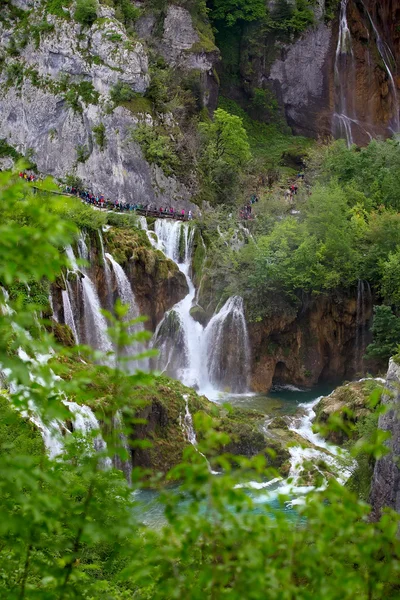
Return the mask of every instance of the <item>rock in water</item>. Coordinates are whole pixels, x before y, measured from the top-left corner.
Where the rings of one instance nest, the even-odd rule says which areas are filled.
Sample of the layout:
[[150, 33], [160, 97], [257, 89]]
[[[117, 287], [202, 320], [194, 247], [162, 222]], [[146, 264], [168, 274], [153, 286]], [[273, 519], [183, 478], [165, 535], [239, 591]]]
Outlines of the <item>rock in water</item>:
[[377, 461], [375, 466], [371, 490], [370, 500], [372, 507], [372, 519], [378, 520], [384, 507], [389, 507], [400, 513], [400, 470], [399, 466], [400, 450], [400, 418], [399, 414], [400, 402], [400, 365], [396, 363], [394, 359], [390, 359], [386, 383], [386, 392], [382, 398], [382, 403], [389, 407], [386, 413], [380, 416], [378, 424], [379, 429], [389, 432], [392, 437], [385, 442], [390, 452], [387, 455]]

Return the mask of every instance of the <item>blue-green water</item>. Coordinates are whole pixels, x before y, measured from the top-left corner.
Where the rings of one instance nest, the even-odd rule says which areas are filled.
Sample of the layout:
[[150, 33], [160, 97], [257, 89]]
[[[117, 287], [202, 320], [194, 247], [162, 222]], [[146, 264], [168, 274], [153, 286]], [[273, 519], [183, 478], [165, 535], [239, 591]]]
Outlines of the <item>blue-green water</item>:
[[[235, 407], [253, 409], [269, 417], [301, 414], [302, 410], [301, 405], [311, 403], [318, 397], [328, 395], [333, 389], [333, 385], [317, 386], [311, 390], [304, 390], [291, 386], [276, 388], [267, 395], [253, 394], [234, 395], [222, 394], [212, 400], [219, 404], [228, 403]], [[259, 483], [252, 482], [246, 490], [246, 494], [252, 498], [255, 506], [254, 511], [258, 513], [272, 513], [277, 510], [282, 511], [291, 519], [297, 519], [296, 509], [289, 503], [282, 503], [279, 496], [286, 491], [284, 482], [277, 481], [268, 485], [268, 482], [264, 482], [265, 487], [260, 487]], [[139, 520], [151, 527], [157, 528], [163, 526], [166, 522], [163, 506], [159, 499], [159, 493], [152, 490], [141, 490], [134, 493], [137, 504], [136, 514]], [[179, 507], [183, 512], [187, 506], [189, 502], [183, 498], [179, 502]], [[170, 491], [177, 491], [178, 486], [172, 486]]]

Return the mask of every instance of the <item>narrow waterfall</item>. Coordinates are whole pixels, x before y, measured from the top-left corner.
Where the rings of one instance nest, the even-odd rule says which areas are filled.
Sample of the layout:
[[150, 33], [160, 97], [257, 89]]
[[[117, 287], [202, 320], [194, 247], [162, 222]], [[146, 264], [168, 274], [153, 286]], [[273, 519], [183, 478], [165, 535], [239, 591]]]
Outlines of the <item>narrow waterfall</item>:
[[[77, 289], [81, 294], [83, 314], [79, 320], [80, 324], [80, 329], [77, 328], [73, 310], [72, 308], [74, 304], [72, 286], [68, 284], [68, 276], [67, 279], [67, 294], [73, 320], [78, 339], [83, 343], [90, 345], [94, 348], [109, 353], [112, 349], [112, 345], [107, 333], [107, 325], [105, 317], [101, 313], [101, 307], [99, 298], [95, 286], [90, 277], [86, 267], [79, 269], [71, 245], [65, 249], [77, 281]], [[79, 235], [78, 242], [79, 258], [89, 261], [89, 251], [83, 235]], [[77, 297], [75, 304], [79, 304]]]
[[185, 404], [185, 415], [182, 421], [182, 427], [185, 434], [188, 440], [193, 446], [197, 446], [197, 440], [196, 435], [193, 424], [193, 419], [189, 408], [188, 401], [188, 397], [184, 394]]
[[399, 97], [396, 84], [394, 78], [391, 65], [396, 65], [396, 61], [390, 48], [387, 44], [381, 37], [371, 15], [363, 3], [364, 8], [367, 14], [375, 36], [376, 44], [378, 51], [383, 63], [389, 79], [389, 86], [391, 91], [393, 102], [393, 118], [392, 129], [394, 133], [400, 132], [400, 110]]
[[85, 337], [85, 342], [94, 348], [104, 352], [112, 352], [112, 345], [107, 333], [107, 323], [105, 317], [102, 315], [100, 301], [94, 284], [90, 278], [85, 274], [81, 281], [83, 305], [83, 326]]
[[[89, 438], [94, 430], [100, 432], [100, 425], [92, 410], [88, 406], [79, 404], [67, 400], [63, 400], [63, 404], [68, 408], [72, 416], [72, 422], [74, 431], [78, 431], [85, 437]], [[107, 445], [100, 433], [93, 439], [93, 444], [95, 452], [105, 452], [107, 449]], [[112, 465], [112, 460], [107, 456], [102, 462], [103, 468], [110, 468]]]
[[335, 96], [334, 100], [335, 106], [335, 111], [333, 117], [333, 134], [338, 138], [345, 138], [349, 147], [353, 142], [352, 126], [356, 122], [354, 111], [353, 93], [355, 84], [355, 67], [350, 30], [348, 25], [347, 16], [348, 0], [341, 0], [339, 23], [338, 41], [336, 51], [334, 72]]
[[194, 232], [194, 227], [186, 223], [159, 219], [155, 223], [155, 231], [165, 253], [170, 259], [175, 261], [181, 271], [185, 275], [190, 292], [167, 313], [155, 332], [152, 344], [160, 351], [157, 366], [160, 370], [179, 379], [186, 385], [195, 387], [211, 398], [218, 395], [218, 391], [243, 392], [248, 390], [250, 365], [250, 349], [247, 328], [244, 313], [243, 300], [237, 296], [230, 298], [218, 314], [213, 317], [206, 329], [199, 323], [193, 319], [190, 313], [196, 293], [190, 274]]
[[[135, 319], [141, 315], [130, 283], [123, 269], [110, 253], [105, 253], [105, 257], [112, 267], [116, 279], [118, 295], [122, 303], [127, 304], [129, 309], [126, 319], [128, 321]], [[135, 343], [125, 350], [128, 355], [134, 355], [142, 351], [142, 349], [139, 344]], [[144, 330], [143, 323], [138, 323], [130, 328], [130, 334]], [[148, 359], [140, 360], [140, 366], [143, 370], [148, 368]]]
[[104, 270], [104, 277], [106, 288], [106, 302], [109, 309], [112, 310], [113, 306], [112, 305], [112, 289], [111, 274], [109, 265], [105, 255], [104, 245], [102, 232], [103, 231], [99, 230], [99, 237], [101, 257]]
[[368, 307], [371, 303], [371, 289], [369, 283], [362, 280], [358, 280], [357, 297], [356, 328], [354, 368], [355, 374], [359, 373], [362, 374], [364, 370], [364, 354], [366, 347], [367, 319], [367, 313]]
[[69, 326], [73, 333], [76, 345], [80, 343], [78, 335], [73, 312], [69, 296], [68, 291], [62, 289], [62, 298], [63, 304], [64, 318], [65, 324]]
[[130, 449], [127, 438], [123, 431], [123, 424], [120, 412], [119, 411], [112, 417], [112, 423], [113, 431], [118, 432], [118, 440], [116, 440], [116, 445], [120, 445], [127, 452], [128, 458], [127, 460], [123, 460], [117, 455], [114, 456], [113, 461], [113, 465], [116, 469], [121, 470], [124, 474], [129, 484], [133, 483], [132, 482], [132, 469], [131, 454]]
[[227, 388], [234, 393], [244, 392], [248, 389], [249, 383], [250, 357], [250, 345], [244, 312], [243, 299], [237, 295], [229, 298], [220, 311], [212, 317], [204, 332], [203, 347], [203, 354], [206, 364], [208, 377], [211, 384], [219, 389]]

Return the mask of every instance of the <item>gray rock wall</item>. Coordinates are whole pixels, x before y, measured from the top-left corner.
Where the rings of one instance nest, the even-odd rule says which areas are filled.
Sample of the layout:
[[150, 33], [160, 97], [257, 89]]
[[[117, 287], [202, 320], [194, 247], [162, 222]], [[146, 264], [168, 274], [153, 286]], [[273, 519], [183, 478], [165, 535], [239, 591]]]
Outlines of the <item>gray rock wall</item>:
[[[141, 120], [152, 126], [154, 117], [144, 114], [138, 115], [121, 106], [114, 109], [110, 97], [110, 91], [117, 82], [123, 82], [136, 92], [144, 94], [150, 83], [147, 52], [143, 43], [128, 37], [123, 27], [114, 17], [114, 11], [107, 7], [99, 7], [100, 19], [88, 30], [73, 22], [47, 14], [47, 21], [55, 26], [53, 31], [42, 33], [38, 48], [32, 39], [18, 56], [7, 57], [7, 66], [0, 75], [0, 137], [24, 155], [28, 155], [37, 165], [40, 172], [61, 178], [69, 174], [78, 174], [88, 188], [109, 198], [158, 206], [172, 205], [178, 209], [194, 210], [195, 206], [190, 202], [191, 190], [175, 178], [165, 176], [161, 169], [147, 162], [139, 145], [133, 141], [132, 132]], [[99, 95], [97, 103], [81, 102], [81, 111], [74, 110], [66, 100], [61, 81], [66, 78], [73, 85], [85, 81], [90, 82]], [[0, 49], [7, 48], [14, 31], [0, 23]], [[93, 127], [104, 124], [106, 144], [103, 150], [96, 144]], [[24, 71], [23, 82], [10, 81], [6, 70], [11, 64]], [[40, 12], [40, 4], [35, 0], [37, 12], [32, 16], [33, 23], [45, 17]], [[78, 161], [81, 146], [89, 156], [85, 162]], [[9, 161], [2, 161], [2, 168], [9, 167]], [[171, 114], [163, 117], [174, 124]], [[29, 8], [32, 2], [25, 2], [23, 8]], [[171, 32], [177, 28], [172, 26], [173, 16], [171, 12]]]
[[370, 500], [372, 507], [372, 516], [374, 520], [378, 520], [382, 512], [382, 508], [388, 507], [400, 513], [400, 422], [400, 366], [391, 358], [387, 375], [386, 386], [388, 392], [384, 394], [382, 400], [383, 404], [389, 407], [386, 413], [380, 416], [378, 425], [379, 429], [389, 432], [392, 437], [385, 443], [389, 451], [387, 455], [377, 461], [375, 466], [371, 490]]

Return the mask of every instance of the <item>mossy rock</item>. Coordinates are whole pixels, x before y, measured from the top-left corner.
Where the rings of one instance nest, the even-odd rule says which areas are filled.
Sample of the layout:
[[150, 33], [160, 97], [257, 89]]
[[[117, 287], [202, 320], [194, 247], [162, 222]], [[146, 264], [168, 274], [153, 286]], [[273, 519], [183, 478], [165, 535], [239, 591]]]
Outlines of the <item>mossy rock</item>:
[[273, 429], [288, 430], [288, 424], [284, 418], [282, 417], [276, 417], [268, 424], [269, 429]]
[[51, 327], [54, 337], [58, 343], [66, 347], [73, 347], [76, 342], [73, 333], [71, 329], [68, 325], [59, 323], [53, 320]]
[[205, 327], [208, 321], [208, 317], [207, 314], [201, 306], [197, 305], [193, 306], [190, 310], [190, 314], [193, 319]]
[[104, 240], [107, 248], [117, 262], [121, 265], [126, 265], [134, 255], [140, 251], [151, 253], [152, 248], [145, 231], [131, 227], [112, 227], [106, 232], [104, 232]]

